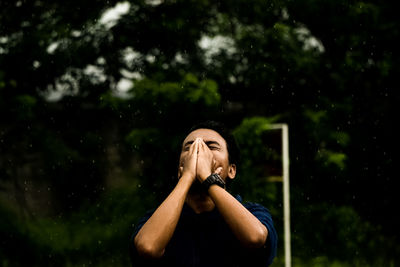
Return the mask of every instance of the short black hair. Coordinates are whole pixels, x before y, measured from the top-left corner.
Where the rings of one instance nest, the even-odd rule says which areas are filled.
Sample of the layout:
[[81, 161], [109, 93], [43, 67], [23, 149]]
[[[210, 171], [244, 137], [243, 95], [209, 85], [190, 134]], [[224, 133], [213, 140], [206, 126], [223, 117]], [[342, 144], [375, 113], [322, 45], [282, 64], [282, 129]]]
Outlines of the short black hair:
[[191, 127], [187, 134], [188, 135], [192, 132], [198, 129], [210, 129], [216, 132], [222, 136], [226, 142], [228, 153], [229, 164], [233, 164], [238, 165], [240, 161], [240, 151], [236, 141], [233, 135], [232, 134], [223, 123], [216, 121], [210, 120], [206, 120], [208, 121], [203, 121], [197, 123]]

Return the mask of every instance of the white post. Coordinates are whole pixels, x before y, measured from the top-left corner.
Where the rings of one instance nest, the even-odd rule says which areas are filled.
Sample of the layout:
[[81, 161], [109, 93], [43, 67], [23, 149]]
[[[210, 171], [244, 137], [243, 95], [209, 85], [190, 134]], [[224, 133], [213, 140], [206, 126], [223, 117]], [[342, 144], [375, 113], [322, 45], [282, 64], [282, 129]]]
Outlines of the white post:
[[285, 243], [285, 267], [291, 267], [291, 243], [290, 220], [290, 202], [289, 179], [289, 145], [288, 128], [288, 124], [282, 124], [282, 142], [283, 160], [282, 165], [283, 163], [283, 179], [284, 211], [284, 221]]
[[291, 267], [291, 243], [290, 220], [290, 209], [289, 172], [289, 146], [288, 125], [286, 124], [273, 124], [269, 125], [271, 129], [282, 129], [282, 157], [283, 179], [283, 197], [284, 219], [284, 240], [285, 262], [285, 267]]

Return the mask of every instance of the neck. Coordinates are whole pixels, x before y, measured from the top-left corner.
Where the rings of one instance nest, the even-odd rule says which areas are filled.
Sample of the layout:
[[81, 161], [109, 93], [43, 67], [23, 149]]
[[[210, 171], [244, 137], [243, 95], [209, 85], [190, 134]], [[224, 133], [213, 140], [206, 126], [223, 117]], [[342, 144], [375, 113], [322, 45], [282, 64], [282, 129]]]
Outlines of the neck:
[[215, 205], [211, 198], [205, 193], [189, 193], [186, 198], [186, 202], [192, 209], [196, 214], [200, 214], [200, 213], [212, 211], [215, 207]]

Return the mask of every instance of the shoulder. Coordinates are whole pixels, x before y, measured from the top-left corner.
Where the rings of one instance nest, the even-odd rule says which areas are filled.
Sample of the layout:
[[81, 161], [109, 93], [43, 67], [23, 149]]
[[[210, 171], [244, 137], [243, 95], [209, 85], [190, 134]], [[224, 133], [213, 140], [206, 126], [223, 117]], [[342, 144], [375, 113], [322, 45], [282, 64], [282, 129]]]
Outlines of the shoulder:
[[272, 222], [272, 218], [270, 212], [267, 208], [262, 205], [258, 203], [252, 202], [244, 202], [242, 201], [242, 197], [239, 195], [238, 194], [235, 198], [248, 210], [261, 221], [263, 222], [263, 220], [267, 220]]
[[236, 198], [239, 202], [241, 202], [243, 206], [255, 216], [261, 223], [265, 225], [272, 236], [276, 236], [276, 232], [271, 214], [269, 210], [261, 204], [253, 202], [242, 202], [242, 199], [240, 195], [237, 195]]
[[258, 203], [250, 202], [246, 202], [242, 204], [244, 205], [243, 206], [252, 213], [256, 213], [263, 214], [267, 216], [271, 217], [271, 214], [267, 208], [262, 205]]
[[242, 205], [248, 210], [264, 224], [266, 224], [267, 228], [273, 227], [273, 224], [272, 217], [269, 210], [261, 204], [252, 202], [247, 202]]
[[252, 202], [247, 202], [243, 203], [243, 206], [250, 211], [261, 212], [267, 213], [270, 214], [269, 210], [265, 207], [262, 205], [258, 203]]
[[277, 246], [278, 238], [276, 229], [275, 229], [272, 217], [268, 209], [262, 205], [257, 203], [251, 202], [247, 202], [242, 205], [247, 209], [266, 227], [268, 231], [268, 236], [265, 246], [266, 244], [265, 248], [268, 252], [267, 254], [268, 256], [268, 265], [271, 264], [277, 252]]

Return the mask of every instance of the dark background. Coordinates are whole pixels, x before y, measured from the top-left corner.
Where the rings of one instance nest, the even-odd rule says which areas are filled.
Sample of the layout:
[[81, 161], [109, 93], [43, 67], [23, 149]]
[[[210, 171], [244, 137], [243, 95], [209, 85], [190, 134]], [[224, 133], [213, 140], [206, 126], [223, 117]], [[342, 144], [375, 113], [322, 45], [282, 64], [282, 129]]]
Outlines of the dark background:
[[[0, 266], [126, 266], [129, 262], [127, 250], [130, 234], [139, 217], [162, 201], [174, 185], [180, 145], [188, 128], [196, 121], [206, 119], [222, 120], [233, 131], [242, 150], [242, 161], [237, 179], [232, 185], [232, 193], [240, 193], [245, 200], [260, 202], [271, 210], [280, 234], [279, 254], [273, 266], [283, 266], [282, 205], [281, 183], [272, 181], [268, 177], [280, 175], [279, 139], [267, 129], [271, 123], [287, 123], [289, 127], [293, 266], [396, 266], [399, 262], [399, 193], [396, 170], [398, 139], [396, 112], [399, 100], [400, 24], [397, 6], [388, 1], [297, 0], [293, 1], [137, 1], [118, 3], [114, 1], [1, 1], [0, 15]], [[117, 20], [107, 22], [103, 14], [116, 6], [123, 11]], [[121, 81], [129, 85], [121, 90]]]

